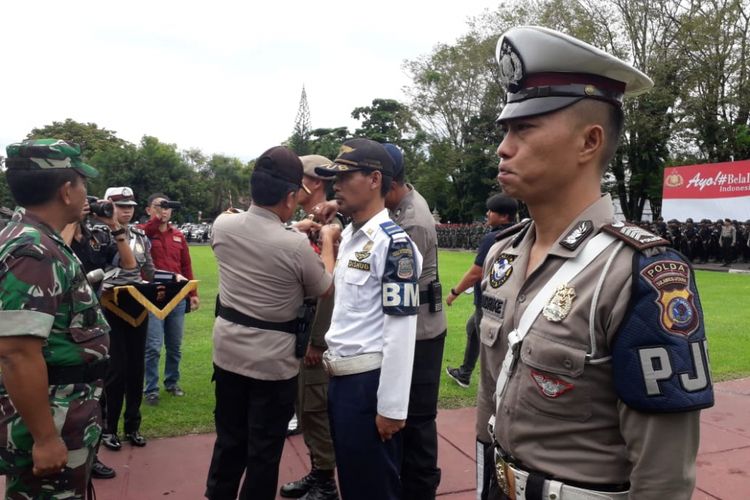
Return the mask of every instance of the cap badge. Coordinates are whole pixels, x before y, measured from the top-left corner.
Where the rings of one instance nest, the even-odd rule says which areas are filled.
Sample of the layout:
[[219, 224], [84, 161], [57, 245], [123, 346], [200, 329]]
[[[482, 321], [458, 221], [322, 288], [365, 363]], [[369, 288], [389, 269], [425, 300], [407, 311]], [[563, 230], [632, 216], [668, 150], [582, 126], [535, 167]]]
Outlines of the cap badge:
[[589, 220], [579, 222], [560, 242], [560, 245], [572, 251], [576, 249], [585, 238], [587, 236], [593, 231], [593, 223]]
[[553, 296], [543, 310], [543, 314], [546, 319], [553, 322], [559, 322], [567, 317], [571, 309], [573, 300], [576, 296], [574, 289], [566, 284], [564, 284], [557, 287]]
[[346, 145], [342, 145], [340, 146], [339, 155], [353, 152], [356, 149]]
[[500, 83], [509, 91], [513, 93], [518, 92], [521, 88], [521, 82], [524, 77], [524, 70], [522, 62], [518, 52], [509, 40], [504, 37], [498, 57], [500, 72]]

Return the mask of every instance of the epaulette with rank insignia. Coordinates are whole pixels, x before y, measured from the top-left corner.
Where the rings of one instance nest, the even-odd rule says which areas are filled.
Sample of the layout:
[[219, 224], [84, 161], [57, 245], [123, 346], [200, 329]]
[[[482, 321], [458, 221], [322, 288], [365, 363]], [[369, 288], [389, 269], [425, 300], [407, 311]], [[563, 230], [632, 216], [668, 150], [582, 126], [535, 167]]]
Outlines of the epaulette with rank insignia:
[[513, 246], [516, 246], [518, 242], [523, 236], [530, 225], [531, 221], [530, 217], [522, 220], [518, 223], [510, 227], [500, 231], [495, 236], [495, 242], [513, 235], [519, 234], [513, 242]]
[[133, 234], [145, 237], [146, 235], [145, 231], [142, 229], [137, 227], [137, 226], [132, 225], [128, 227]]
[[662, 247], [669, 246], [670, 242], [636, 225], [627, 223], [615, 222], [615, 223], [603, 226], [601, 230], [623, 241], [630, 246], [640, 251], [656, 247]]

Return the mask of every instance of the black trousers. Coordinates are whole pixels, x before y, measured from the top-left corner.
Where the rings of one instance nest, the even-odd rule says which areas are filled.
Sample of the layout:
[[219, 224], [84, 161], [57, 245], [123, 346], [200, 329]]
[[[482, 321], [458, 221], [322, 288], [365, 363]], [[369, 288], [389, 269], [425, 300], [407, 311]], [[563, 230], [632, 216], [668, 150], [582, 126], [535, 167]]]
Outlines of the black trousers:
[[141, 414], [140, 410], [143, 394], [145, 359], [145, 347], [148, 319], [135, 328], [108, 310], [104, 310], [105, 316], [111, 328], [110, 335], [110, 360], [105, 380], [104, 395], [102, 399], [104, 416], [104, 433], [118, 433], [118, 428], [124, 402], [125, 410], [123, 417], [125, 433], [138, 431], [141, 423]]
[[442, 361], [446, 332], [442, 332], [437, 338], [416, 341], [408, 414], [405, 428], [401, 432], [403, 436], [403, 457], [401, 469], [401, 479], [403, 491], [403, 498], [412, 500], [434, 499], [441, 477], [441, 470], [437, 467], [438, 447], [436, 421], [438, 396]]
[[474, 313], [468, 319], [466, 325], [466, 344], [464, 352], [464, 357], [463, 364], [458, 368], [461, 375], [469, 378], [472, 374], [479, 356], [480, 347], [479, 346], [480, 324], [482, 317], [482, 311], [481, 307], [477, 306]]
[[275, 499], [278, 480], [279, 465], [286, 435], [287, 425], [293, 413], [297, 389], [297, 378], [277, 381], [260, 380], [230, 372], [214, 365], [214, 373], [216, 405], [214, 415], [217, 436], [208, 473], [206, 497], [212, 500], [236, 500], [241, 476], [245, 474], [239, 498], [249, 500]]

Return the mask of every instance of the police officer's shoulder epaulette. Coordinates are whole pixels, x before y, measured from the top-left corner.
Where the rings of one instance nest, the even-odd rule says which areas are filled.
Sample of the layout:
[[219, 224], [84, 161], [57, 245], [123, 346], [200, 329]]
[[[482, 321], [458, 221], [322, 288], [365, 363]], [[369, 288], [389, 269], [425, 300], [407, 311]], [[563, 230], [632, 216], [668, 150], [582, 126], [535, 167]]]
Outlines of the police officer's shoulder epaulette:
[[11, 255], [16, 258], [25, 257], [30, 257], [36, 260], [41, 261], [45, 259], [45, 255], [43, 250], [39, 246], [32, 244], [27, 245], [22, 245], [15, 249], [10, 252]]
[[665, 247], [670, 245], [670, 242], [636, 225], [627, 223], [615, 222], [615, 223], [603, 226], [601, 230], [623, 241], [628, 245], [640, 251], [656, 247]]
[[143, 229], [130, 225], [129, 228], [132, 234], [133, 234], [145, 237], [146, 235], [145, 231]]
[[525, 218], [518, 223], [512, 226], [498, 232], [495, 236], [495, 241], [507, 238], [514, 235], [517, 235], [513, 242], [513, 246], [516, 246], [517, 244], [523, 237], [530, 226], [531, 220], [530, 218]]
[[387, 221], [380, 224], [381, 229], [390, 237], [393, 238], [401, 233], [406, 234], [404, 230], [398, 225], [392, 221]]

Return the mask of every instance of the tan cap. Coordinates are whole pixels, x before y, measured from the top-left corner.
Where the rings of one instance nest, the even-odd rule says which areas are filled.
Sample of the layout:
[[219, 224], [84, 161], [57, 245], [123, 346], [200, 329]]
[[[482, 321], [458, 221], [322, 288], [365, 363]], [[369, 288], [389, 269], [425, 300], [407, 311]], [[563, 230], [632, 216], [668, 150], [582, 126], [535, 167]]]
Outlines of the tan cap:
[[331, 160], [321, 155], [306, 155], [299, 157], [303, 165], [304, 175], [317, 179], [324, 180], [330, 180], [330, 178], [326, 178], [319, 175], [315, 172], [315, 168], [325, 166], [332, 164]]

